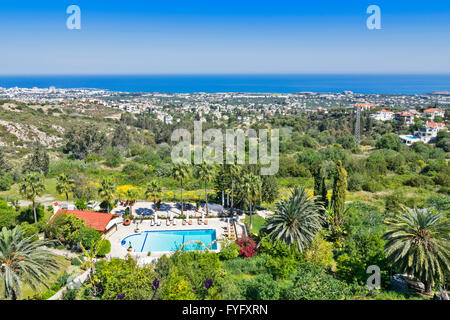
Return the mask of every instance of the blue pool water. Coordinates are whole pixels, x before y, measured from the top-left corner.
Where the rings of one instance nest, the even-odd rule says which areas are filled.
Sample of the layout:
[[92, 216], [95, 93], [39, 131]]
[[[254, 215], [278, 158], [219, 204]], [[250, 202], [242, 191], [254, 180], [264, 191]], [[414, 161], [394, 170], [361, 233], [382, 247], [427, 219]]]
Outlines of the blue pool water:
[[[128, 236], [122, 240], [121, 245], [128, 249], [130, 242], [134, 252], [147, 252], [170, 251], [176, 251], [183, 243], [194, 240], [203, 242], [208, 247], [216, 238], [216, 231], [213, 229], [204, 229], [202, 230], [181, 230], [159, 231], [148, 231]], [[195, 243], [193, 244], [189, 244], [183, 247], [183, 251], [201, 250], [205, 247]], [[210, 249], [215, 251], [217, 248], [217, 244], [215, 241]]]

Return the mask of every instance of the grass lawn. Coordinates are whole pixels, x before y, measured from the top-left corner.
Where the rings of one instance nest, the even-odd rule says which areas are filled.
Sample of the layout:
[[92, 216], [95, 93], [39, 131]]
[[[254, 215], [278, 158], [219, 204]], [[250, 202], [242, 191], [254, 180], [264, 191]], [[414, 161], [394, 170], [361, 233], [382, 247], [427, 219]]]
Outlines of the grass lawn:
[[[260, 230], [265, 222], [265, 219], [258, 215], [254, 214], [252, 216], [252, 220], [253, 224], [252, 228], [250, 231], [251, 233], [258, 234]], [[250, 219], [249, 215], [246, 215], [245, 220], [245, 221], [249, 227], [250, 225]]]

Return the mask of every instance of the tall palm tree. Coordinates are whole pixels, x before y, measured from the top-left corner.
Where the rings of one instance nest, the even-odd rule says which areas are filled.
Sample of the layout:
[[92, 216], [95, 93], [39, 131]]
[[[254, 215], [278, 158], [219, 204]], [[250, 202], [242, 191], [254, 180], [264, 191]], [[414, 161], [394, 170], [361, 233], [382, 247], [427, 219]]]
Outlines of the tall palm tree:
[[388, 227], [385, 237], [387, 240], [385, 247], [386, 256], [392, 263], [402, 271], [419, 279], [424, 283], [427, 292], [431, 292], [436, 280], [442, 282], [446, 273], [450, 272], [450, 224], [448, 220], [440, 214], [427, 210], [407, 210], [403, 213], [386, 221]]
[[49, 242], [42, 240], [33, 241], [35, 235], [25, 238], [22, 230], [18, 226], [13, 229], [8, 230], [4, 227], [0, 233], [0, 279], [4, 282], [4, 298], [15, 300], [21, 297], [22, 291], [22, 284], [25, 283], [35, 289], [42, 285], [46, 286], [45, 281], [48, 280], [50, 275], [55, 274], [59, 267], [54, 254], [49, 251], [41, 248]]
[[183, 180], [187, 179], [189, 176], [189, 170], [186, 164], [175, 164], [172, 168], [171, 172], [171, 176], [176, 180], [180, 181], [181, 199], [181, 215], [184, 215], [184, 210], [183, 191]]
[[161, 197], [162, 189], [161, 187], [156, 180], [152, 180], [146, 185], [144, 193], [145, 194], [145, 198], [153, 201], [156, 207], [156, 203]]
[[101, 181], [101, 184], [98, 190], [98, 193], [102, 200], [107, 201], [107, 211], [109, 214], [110, 210], [110, 201], [114, 198], [114, 194], [116, 190], [116, 187], [113, 181], [109, 179], [106, 178]]
[[233, 215], [234, 211], [234, 197], [235, 181], [237, 177], [239, 177], [240, 174], [242, 170], [242, 167], [238, 165], [234, 164], [228, 164], [227, 167], [228, 170], [227, 170], [230, 176], [231, 180], [231, 215]]
[[269, 218], [264, 225], [264, 229], [272, 239], [277, 238], [291, 246], [295, 244], [301, 253], [308, 247], [316, 235], [321, 229], [325, 219], [322, 213], [324, 209], [322, 205], [315, 201], [315, 197], [311, 197], [304, 187], [296, 187], [288, 191], [286, 198], [280, 200], [277, 205], [276, 214]]
[[62, 174], [58, 177], [56, 189], [58, 193], [63, 194], [65, 194], [66, 198], [67, 202], [69, 198], [69, 193], [73, 191], [75, 184], [73, 179], [64, 174]]
[[206, 210], [206, 214], [208, 217], [209, 211], [208, 203], [207, 186], [208, 182], [212, 182], [214, 179], [216, 174], [216, 170], [214, 166], [209, 164], [204, 163], [196, 166], [195, 170], [195, 174], [197, 178], [204, 182], [205, 200]]
[[262, 188], [262, 182], [260, 177], [253, 174], [253, 173], [249, 173], [244, 175], [241, 183], [241, 191], [245, 198], [249, 202], [250, 220], [250, 229], [252, 229], [252, 220], [253, 210], [257, 200], [261, 198]]
[[35, 223], [37, 222], [36, 205], [36, 197], [41, 196], [45, 190], [45, 187], [43, 181], [42, 175], [35, 172], [33, 172], [26, 175], [23, 179], [19, 186], [20, 193], [24, 196], [27, 200], [32, 201], [34, 218]]

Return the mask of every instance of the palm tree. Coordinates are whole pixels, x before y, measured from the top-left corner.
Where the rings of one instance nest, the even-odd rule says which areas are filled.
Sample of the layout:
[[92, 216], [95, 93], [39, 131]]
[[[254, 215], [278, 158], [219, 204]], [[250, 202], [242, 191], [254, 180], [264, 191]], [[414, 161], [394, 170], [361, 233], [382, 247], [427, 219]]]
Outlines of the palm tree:
[[238, 165], [234, 164], [228, 164], [227, 166], [228, 172], [231, 178], [231, 215], [233, 215], [234, 211], [234, 195], [235, 181], [237, 177], [238, 177], [242, 170], [242, 167]]
[[58, 178], [56, 189], [58, 193], [63, 194], [65, 194], [66, 198], [66, 202], [67, 200], [68, 202], [69, 196], [68, 194], [73, 191], [75, 185], [73, 179], [69, 177], [64, 174], [61, 174]]
[[145, 198], [153, 201], [156, 207], [156, 203], [161, 197], [162, 188], [161, 187], [156, 180], [152, 180], [147, 184], [144, 192], [145, 194]]
[[427, 292], [431, 292], [436, 280], [442, 282], [446, 273], [450, 272], [450, 225], [448, 220], [440, 214], [427, 210], [415, 210], [407, 210], [403, 213], [386, 221], [388, 227], [385, 237], [387, 241], [385, 248], [387, 258], [397, 267], [403, 272], [413, 276], [421, 280], [424, 284]]
[[37, 222], [36, 205], [36, 197], [41, 196], [45, 190], [45, 188], [41, 174], [34, 172], [26, 175], [20, 184], [19, 187], [20, 192], [27, 200], [32, 201], [34, 218], [35, 223]]
[[216, 172], [214, 166], [204, 163], [196, 166], [196, 169], [195, 174], [197, 178], [204, 182], [205, 191], [205, 195], [206, 215], [208, 216], [209, 212], [208, 201], [207, 190], [207, 186], [208, 182], [212, 182], [214, 180]]
[[55, 274], [59, 267], [54, 254], [49, 251], [41, 248], [49, 242], [42, 240], [33, 241], [35, 234], [27, 238], [23, 238], [23, 232], [18, 226], [11, 230], [8, 230], [4, 227], [0, 233], [0, 279], [2, 279], [4, 286], [4, 298], [15, 300], [21, 297], [22, 289], [22, 284], [25, 283], [29, 285], [34, 289], [38, 288], [42, 284], [46, 286], [45, 281], [48, 280], [50, 275]]
[[172, 168], [171, 172], [171, 176], [176, 180], [180, 181], [181, 199], [181, 215], [184, 215], [184, 211], [183, 192], [183, 180], [187, 179], [189, 176], [189, 171], [187, 165], [183, 164], [175, 164]]
[[260, 177], [255, 175], [252, 173], [247, 173], [243, 178], [241, 184], [241, 191], [245, 198], [249, 202], [250, 220], [250, 229], [252, 229], [252, 216], [253, 210], [257, 200], [260, 199], [262, 190], [262, 182]]
[[110, 201], [114, 198], [114, 194], [116, 190], [116, 187], [114, 183], [110, 180], [106, 178], [102, 180], [101, 185], [98, 190], [99, 195], [102, 199], [103, 200], [107, 202], [107, 211], [109, 214], [110, 210]]
[[291, 246], [295, 244], [301, 253], [308, 247], [316, 235], [321, 229], [325, 219], [322, 213], [324, 209], [322, 205], [315, 201], [316, 197], [311, 197], [311, 194], [306, 191], [304, 187], [295, 187], [294, 189], [290, 189], [286, 197], [278, 202], [277, 207], [276, 214], [269, 218], [266, 222], [264, 228], [268, 235], [273, 239], [277, 238]]
[[127, 190], [126, 195], [127, 198], [130, 203], [130, 214], [133, 215], [132, 207], [133, 207], [134, 202], [136, 202], [139, 197], [139, 193], [138, 193], [137, 189], [132, 188]]

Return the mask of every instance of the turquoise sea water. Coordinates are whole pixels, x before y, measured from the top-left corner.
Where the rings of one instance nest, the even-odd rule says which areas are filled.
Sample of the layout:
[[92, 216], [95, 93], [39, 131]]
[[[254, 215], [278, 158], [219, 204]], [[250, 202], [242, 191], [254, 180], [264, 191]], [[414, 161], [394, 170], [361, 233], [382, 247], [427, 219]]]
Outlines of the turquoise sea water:
[[[147, 252], [170, 251], [176, 251], [183, 243], [194, 240], [203, 242], [208, 247], [216, 238], [216, 231], [213, 229], [203, 229], [201, 230], [182, 230], [160, 231], [148, 231], [128, 236], [122, 240], [122, 246], [127, 248], [131, 245], [133, 249], [133, 252]], [[202, 250], [205, 248], [199, 244], [193, 243], [195, 244], [189, 244], [183, 247], [183, 251]], [[217, 250], [217, 244], [215, 241], [210, 250]]]
[[0, 87], [10, 88], [15, 86], [29, 88], [35, 87], [46, 88], [53, 86], [57, 88], [88, 88], [107, 89], [112, 91], [133, 92], [152, 92], [181, 93], [204, 92], [208, 93], [221, 92], [256, 92], [291, 93], [304, 91], [317, 92], [340, 92], [348, 90], [357, 93], [400, 94], [422, 94], [437, 91], [450, 91], [450, 75], [153, 75], [83, 76], [0, 76]]

